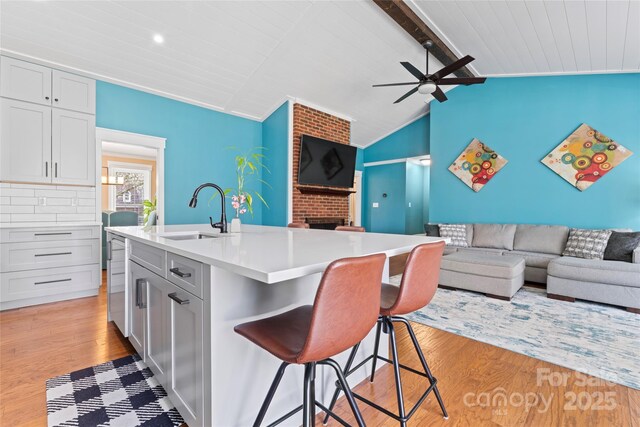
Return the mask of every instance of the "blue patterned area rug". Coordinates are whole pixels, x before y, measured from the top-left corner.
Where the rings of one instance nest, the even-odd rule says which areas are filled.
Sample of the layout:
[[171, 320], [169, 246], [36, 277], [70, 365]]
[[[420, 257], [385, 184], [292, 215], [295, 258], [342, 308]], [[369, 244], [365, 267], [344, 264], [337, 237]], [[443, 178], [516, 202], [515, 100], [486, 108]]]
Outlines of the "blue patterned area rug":
[[[509, 302], [490, 298], [478, 293], [439, 289], [429, 305], [409, 316], [410, 320], [459, 335], [529, 356], [636, 389], [640, 389], [640, 315], [627, 312], [619, 308], [595, 303], [577, 301], [573, 303], [546, 298], [546, 290], [524, 286]], [[390, 282], [399, 284], [401, 276], [394, 276]]]
[[129, 356], [46, 380], [48, 422], [48, 426], [120, 426], [124, 427], [139, 426], [159, 427], [179, 426], [185, 422], [167, 397], [166, 392], [153, 376], [152, 372], [140, 359], [138, 354]]

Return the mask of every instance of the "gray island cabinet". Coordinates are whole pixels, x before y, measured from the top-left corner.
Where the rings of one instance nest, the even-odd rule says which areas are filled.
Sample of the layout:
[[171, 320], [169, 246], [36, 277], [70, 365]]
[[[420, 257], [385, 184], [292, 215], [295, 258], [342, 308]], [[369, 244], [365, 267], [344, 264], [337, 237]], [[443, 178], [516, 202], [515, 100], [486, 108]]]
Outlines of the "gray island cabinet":
[[[252, 424], [280, 362], [274, 357], [233, 332], [234, 325], [286, 311], [303, 304], [312, 304], [322, 272], [332, 260], [381, 252], [391, 256], [407, 252], [417, 245], [442, 240], [426, 237], [326, 231], [243, 225], [241, 233], [220, 234], [203, 225], [176, 225], [152, 227], [108, 227], [108, 275], [109, 317], [129, 340], [151, 370], [189, 426], [244, 426]], [[292, 365], [286, 373], [265, 420], [265, 426], [302, 403], [303, 368]], [[335, 378], [330, 371], [319, 369], [316, 397], [327, 404], [333, 391]], [[356, 361], [372, 353], [374, 336], [372, 332], [361, 345]], [[348, 378], [354, 386], [371, 372], [364, 369]], [[300, 417], [293, 417], [282, 425], [300, 425]], [[345, 363], [348, 353], [335, 358], [341, 364]], [[386, 346], [382, 346], [381, 355], [386, 356]]]

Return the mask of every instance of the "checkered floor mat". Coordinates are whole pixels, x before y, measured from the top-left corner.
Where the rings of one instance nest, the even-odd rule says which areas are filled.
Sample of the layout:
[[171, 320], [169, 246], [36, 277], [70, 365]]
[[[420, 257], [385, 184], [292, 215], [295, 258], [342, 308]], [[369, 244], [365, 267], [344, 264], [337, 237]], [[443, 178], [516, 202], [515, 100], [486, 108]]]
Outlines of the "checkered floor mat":
[[155, 379], [152, 372], [136, 354], [77, 371], [50, 379], [46, 381], [48, 422], [49, 426], [178, 426], [185, 422], [168, 398], [164, 389]]

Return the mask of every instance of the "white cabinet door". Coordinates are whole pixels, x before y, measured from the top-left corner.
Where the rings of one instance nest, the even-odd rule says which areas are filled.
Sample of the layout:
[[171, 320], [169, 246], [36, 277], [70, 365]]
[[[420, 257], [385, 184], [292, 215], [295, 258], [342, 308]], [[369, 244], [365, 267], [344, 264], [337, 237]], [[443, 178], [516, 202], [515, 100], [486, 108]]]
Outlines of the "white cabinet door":
[[2, 76], [0, 80], [0, 96], [46, 105], [51, 105], [52, 83], [52, 74], [50, 68], [3, 56], [0, 60], [1, 65], [0, 72]]
[[146, 362], [160, 383], [164, 385], [167, 380], [167, 366], [169, 354], [169, 343], [168, 320], [169, 301], [168, 294], [170, 293], [167, 281], [152, 274], [148, 278], [146, 287], [147, 335], [146, 349], [147, 357]]
[[165, 387], [169, 397], [189, 426], [202, 426], [204, 422], [204, 399], [203, 344], [203, 301], [199, 299], [171, 283], [168, 282], [170, 303], [169, 316], [170, 344], [170, 351], [169, 380]]
[[5, 99], [0, 99], [0, 121], [2, 122], [0, 138], [0, 180], [39, 183], [50, 183], [52, 174], [51, 153], [51, 108], [15, 100]]
[[95, 80], [56, 70], [52, 70], [53, 85], [52, 95], [53, 101], [52, 105], [56, 107], [91, 114], [95, 114]]
[[94, 186], [96, 182], [95, 169], [95, 116], [59, 109], [52, 109], [52, 157], [53, 167], [52, 182], [60, 184], [70, 184]]
[[129, 298], [129, 340], [144, 362], [146, 360], [145, 336], [146, 322], [146, 308], [144, 290], [147, 285], [146, 282], [151, 273], [133, 262], [130, 262], [131, 281], [129, 279], [129, 294], [132, 298]]

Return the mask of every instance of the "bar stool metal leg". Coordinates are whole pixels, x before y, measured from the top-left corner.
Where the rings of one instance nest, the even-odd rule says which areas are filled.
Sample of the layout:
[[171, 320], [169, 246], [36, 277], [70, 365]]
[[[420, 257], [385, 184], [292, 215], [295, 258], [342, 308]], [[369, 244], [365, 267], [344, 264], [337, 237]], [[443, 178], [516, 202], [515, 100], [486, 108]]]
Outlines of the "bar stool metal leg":
[[356, 402], [354, 396], [340, 367], [333, 359], [327, 359], [319, 363], [331, 366], [335, 371], [340, 383], [341, 383], [341, 387], [345, 393], [345, 396], [348, 402], [355, 417], [359, 427], [365, 427], [365, 424]]
[[314, 425], [315, 415], [315, 408], [314, 383], [314, 379], [315, 363], [305, 363], [304, 381], [303, 402], [303, 427], [309, 427]]
[[372, 368], [370, 379], [370, 383], [374, 381], [374, 379], [376, 368], [376, 364], [378, 357], [379, 344], [380, 340], [380, 336], [382, 324], [382, 320], [380, 318], [377, 323], [376, 330], [374, 349], [373, 357]]
[[394, 371], [394, 375], [396, 384], [396, 391], [398, 404], [400, 423], [401, 427], [406, 427], [405, 412], [401, 379], [400, 376], [400, 371], [396, 341], [394, 326], [390, 320], [386, 319], [385, 320], [387, 323], [390, 339], [391, 347], [393, 358], [392, 362]]
[[280, 366], [272, 383], [265, 399], [261, 407], [257, 417], [252, 427], [259, 427], [262, 423], [269, 407], [271, 403], [277, 389], [280, 383], [286, 368], [290, 364], [284, 361]]
[[[346, 376], [350, 370], [360, 345], [358, 342], [353, 348], [349, 356], [344, 368], [343, 373]], [[329, 406], [329, 410], [333, 410], [339, 396], [340, 391], [340, 387], [337, 386], [338, 382], [336, 384], [336, 389], [333, 395]], [[323, 420], [323, 425], [326, 425], [329, 419], [330, 415], [328, 412]]]
[[429, 380], [431, 385], [433, 385], [433, 390], [442, 412], [445, 419], [448, 419], [448, 414], [445, 408], [444, 403], [439, 392], [437, 385], [435, 385], [436, 381], [431, 372], [429, 368], [416, 336], [409, 322], [405, 318], [399, 317], [393, 317], [391, 321], [398, 321], [404, 323], [407, 328], [417, 354], [420, 360], [426, 375]]

